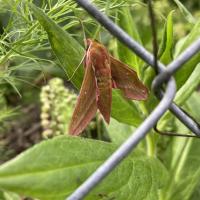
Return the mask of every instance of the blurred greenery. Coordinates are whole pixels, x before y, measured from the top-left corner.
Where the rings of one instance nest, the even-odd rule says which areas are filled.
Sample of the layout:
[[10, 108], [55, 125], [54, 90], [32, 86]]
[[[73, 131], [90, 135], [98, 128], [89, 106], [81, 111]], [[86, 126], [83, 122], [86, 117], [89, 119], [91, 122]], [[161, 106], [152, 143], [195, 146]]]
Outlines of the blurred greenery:
[[[159, 102], [151, 91], [151, 85], [156, 73], [137, 56], [110, 34], [72, 0], [0, 0], [0, 159], [1, 163], [6, 162], [0, 166], [0, 200], [18, 200], [30, 196], [41, 200], [64, 199], [78, 186], [121, 144], [126, 140], [151, 112]], [[199, 187], [200, 183], [199, 160], [199, 140], [195, 138], [161, 137], [152, 130], [133, 153], [108, 176], [87, 198], [92, 200], [114, 198], [121, 200], [127, 199], [164, 200], [196, 200], [200, 199]], [[77, 93], [81, 86], [84, 74], [84, 68], [81, 62], [85, 52], [84, 42], [85, 36], [89, 38], [97, 39], [107, 47], [110, 53], [136, 70], [139, 77], [149, 89], [150, 93], [148, 100], [140, 102], [127, 100], [122, 95], [119, 90], [113, 90], [112, 112], [110, 125], [105, 125], [99, 112], [82, 137], [58, 136], [66, 134], [75, 103]], [[160, 61], [167, 65], [200, 36], [200, 4], [199, 0], [188, 1], [184, 0], [162, 1], [154, 0], [153, 5], [156, 18], [156, 26], [159, 50], [158, 55]], [[110, 1], [94, 0], [93, 3], [138, 42], [152, 53], [152, 37], [148, 11], [147, 1], [129, 0], [116, 0]], [[200, 95], [199, 91], [200, 79], [200, 52], [175, 73], [178, 89], [175, 100], [176, 104], [182, 106], [195, 120], [200, 121]], [[166, 112], [159, 122], [158, 127], [163, 131], [168, 130], [179, 133], [192, 134], [189, 130], [170, 113]]]

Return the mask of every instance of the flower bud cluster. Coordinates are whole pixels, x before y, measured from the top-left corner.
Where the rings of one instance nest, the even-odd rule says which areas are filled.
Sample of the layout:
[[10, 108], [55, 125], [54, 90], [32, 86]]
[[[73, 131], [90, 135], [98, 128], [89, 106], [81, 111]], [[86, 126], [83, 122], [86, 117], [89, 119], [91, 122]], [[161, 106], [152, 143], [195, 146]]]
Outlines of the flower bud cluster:
[[59, 78], [52, 78], [47, 85], [42, 87], [42, 90], [40, 95], [41, 105], [41, 124], [44, 130], [42, 134], [44, 138], [54, 137], [53, 136], [65, 134], [67, 132], [69, 123], [71, 118], [75, 103], [76, 99], [76, 95], [74, 94], [66, 88], [64, 86], [63, 80]]

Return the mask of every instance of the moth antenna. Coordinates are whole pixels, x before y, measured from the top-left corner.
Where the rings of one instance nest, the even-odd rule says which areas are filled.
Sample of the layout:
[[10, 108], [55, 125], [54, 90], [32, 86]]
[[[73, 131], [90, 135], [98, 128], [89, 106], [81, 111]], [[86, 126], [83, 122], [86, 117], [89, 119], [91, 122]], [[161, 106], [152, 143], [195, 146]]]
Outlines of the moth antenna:
[[76, 72], [83, 62], [85, 58], [86, 54], [86, 52], [78, 65], [74, 71], [72, 75], [68, 80], [68, 81], [72, 81], [71, 80], [75, 74]]
[[77, 15], [76, 17], [76, 13], [74, 8], [72, 8], [72, 10], [74, 13], [74, 14], [79, 22], [81, 26], [83, 32], [84, 44], [86, 50], [86, 45], [87, 47], [86, 42], [86, 36], [84, 26], [82, 21]]
[[82, 20], [79, 18], [77, 19], [79, 20], [82, 30], [83, 34], [83, 38], [85, 50], [87, 47], [87, 45], [86, 38], [87, 40], [85, 30]]
[[[81, 26], [83, 32], [84, 44], [85, 50], [87, 46], [86, 40], [86, 36], [84, 27], [83, 23], [81, 19], [77, 17], [78, 20]], [[72, 75], [68, 80], [68, 81], [72, 81], [71, 80], [75, 74], [76, 72], [83, 62], [85, 58], [86, 54], [86, 52], [78, 65], [74, 71]]]

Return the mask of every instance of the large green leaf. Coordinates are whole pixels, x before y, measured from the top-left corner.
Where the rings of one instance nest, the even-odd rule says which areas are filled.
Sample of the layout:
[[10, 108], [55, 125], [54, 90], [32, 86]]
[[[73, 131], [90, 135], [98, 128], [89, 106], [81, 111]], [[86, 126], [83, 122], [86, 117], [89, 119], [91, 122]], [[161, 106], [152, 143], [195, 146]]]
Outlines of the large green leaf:
[[[28, 150], [14, 159], [8, 162], [0, 167], [0, 188], [28, 196], [39, 198], [41, 200], [63, 200], [79, 186], [91, 173], [95, 171], [100, 164], [109, 157], [116, 147], [109, 143], [81, 138], [79, 137], [71, 137], [61, 136], [50, 140], [45, 141]], [[148, 157], [140, 152], [135, 151], [116, 168], [112, 172], [98, 187], [94, 189], [86, 199], [92, 199], [90, 200], [101, 199], [103, 194], [108, 198], [116, 198], [119, 200], [158, 200], [158, 189], [165, 183], [167, 175], [165, 170], [158, 160]]]
[[137, 127], [142, 121], [141, 114], [139, 114], [139, 111], [137, 106], [133, 102], [133, 101], [128, 100], [124, 98], [121, 94], [121, 92], [117, 90], [113, 90], [112, 95], [112, 107], [111, 116], [120, 122], [135, 126]]
[[[54, 22], [38, 8], [32, 4], [30, 4], [35, 16], [48, 34], [49, 41], [51, 45], [52, 49], [59, 60], [61, 64], [69, 76], [70, 78], [73, 74], [73, 73], [83, 57], [84, 51], [83, 47], [72, 37]], [[116, 118], [119, 121], [133, 125], [138, 126], [142, 120], [141, 116], [136, 106], [130, 101], [125, 100], [117, 91], [113, 91], [112, 113], [112, 117]], [[71, 80], [74, 85], [78, 88], [80, 88], [82, 82], [83, 74], [83, 67], [79, 67], [79, 68], [72, 78]]]
[[83, 67], [79, 67], [75, 74], [74, 73], [75, 70], [80, 63], [84, 55], [84, 49], [70, 34], [65, 31], [53, 21], [45, 14], [44, 14], [42, 10], [38, 8], [33, 4], [29, 4], [34, 14], [34, 15], [38, 20], [46, 32], [47, 32], [49, 41], [51, 46], [54, 53], [57, 57], [60, 62], [61, 66], [67, 74], [69, 79], [70, 77], [72, 82], [77, 88], [80, 88], [83, 76]]
[[126, 124], [120, 123], [113, 119], [111, 119], [110, 123], [107, 127], [108, 132], [112, 142], [118, 145], [121, 145], [123, 141], [124, 142], [131, 134], [136, 129], [132, 126], [130, 126]]

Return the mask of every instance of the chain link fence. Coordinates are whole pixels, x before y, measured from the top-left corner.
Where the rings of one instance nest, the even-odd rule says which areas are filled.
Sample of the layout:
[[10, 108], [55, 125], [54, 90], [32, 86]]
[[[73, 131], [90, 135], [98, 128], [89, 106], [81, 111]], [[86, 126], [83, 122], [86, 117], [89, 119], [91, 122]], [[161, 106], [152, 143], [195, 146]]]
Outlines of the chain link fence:
[[[86, 181], [69, 196], [66, 200], [78, 200], [82, 199], [105, 177], [128, 155], [145, 136], [156, 124], [158, 121], [168, 109], [187, 127], [195, 134], [200, 137], [200, 128], [199, 124], [186, 113], [178, 106], [173, 102], [173, 100], [176, 94], [176, 84], [173, 75], [177, 70], [181, 68], [183, 64], [193, 57], [196, 53], [200, 51], [200, 38], [187, 48], [186, 50], [167, 66], [165, 66], [158, 61], [155, 67], [154, 56], [150, 53], [142, 46], [135, 41], [125, 32], [118, 26], [110, 20], [107, 16], [103, 14], [93, 5], [87, 0], [76, 0], [77, 3], [83, 8], [103, 26], [115, 37], [130, 49], [148, 64], [155, 69], [157, 66], [158, 75], [153, 79], [152, 89], [157, 97], [161, 99], [159, 104], [145, 120], [125, 142], [103, 163]], [[166, 88], [164, 92], [161, 87], [164, 84], [166, 84]]]

